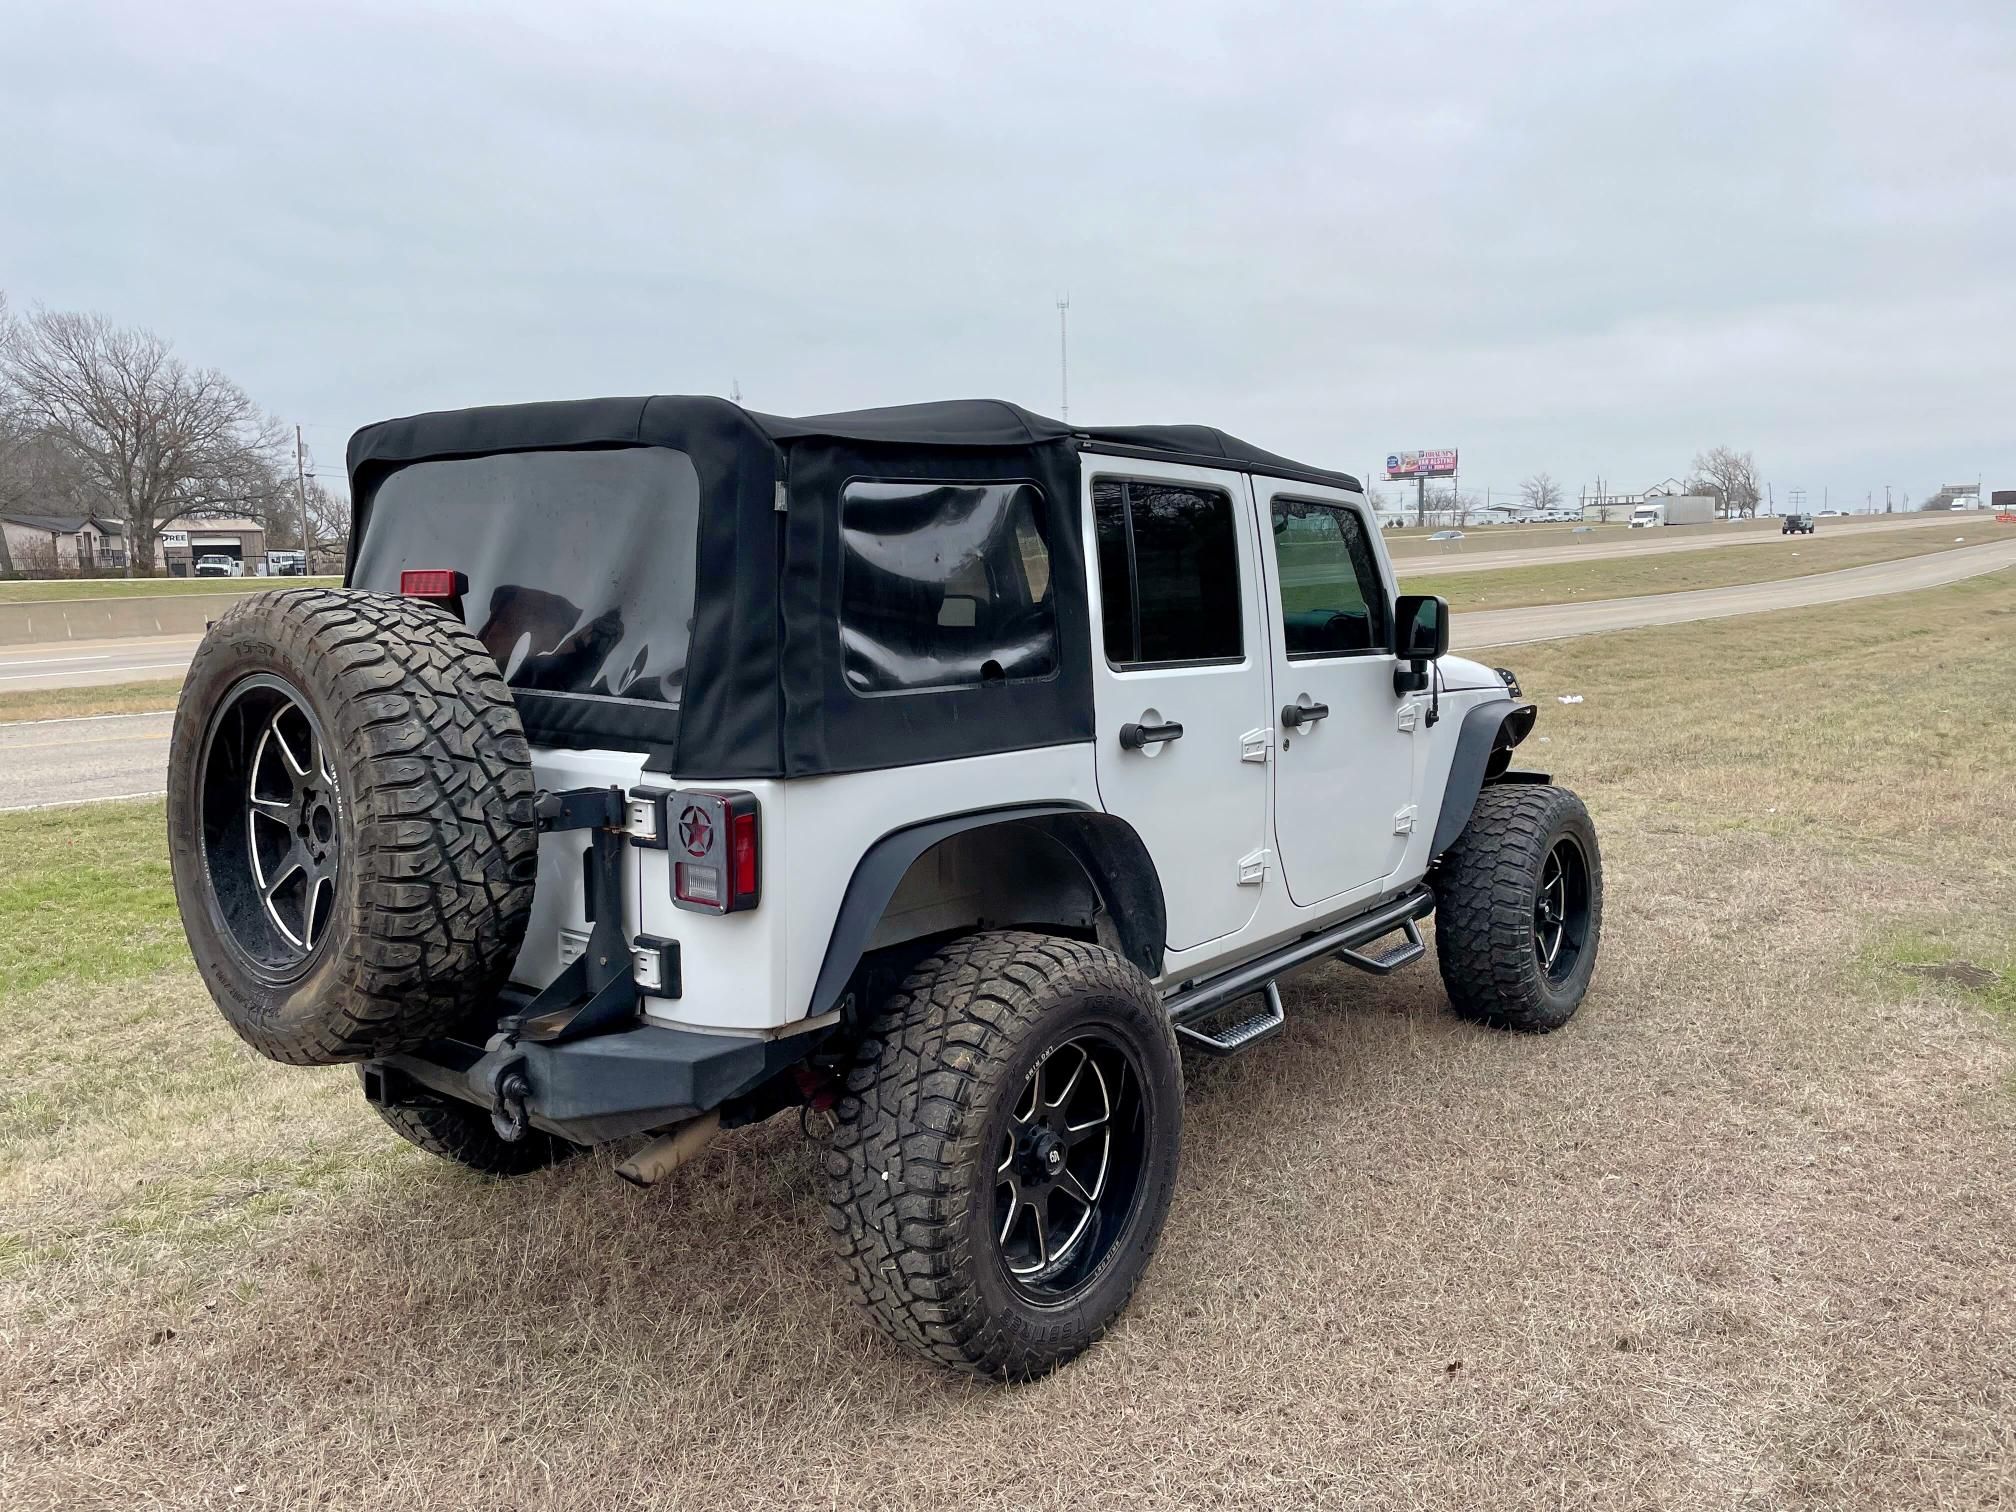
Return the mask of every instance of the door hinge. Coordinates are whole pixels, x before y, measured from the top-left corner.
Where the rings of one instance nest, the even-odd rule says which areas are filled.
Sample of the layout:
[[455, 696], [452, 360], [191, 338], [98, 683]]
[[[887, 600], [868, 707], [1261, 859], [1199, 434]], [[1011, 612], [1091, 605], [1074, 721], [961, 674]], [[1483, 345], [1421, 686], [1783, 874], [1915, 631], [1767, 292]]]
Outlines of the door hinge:
[[1409, 834], [1414, 830], [1417, 814], [1417, 806], [1409, 805], [1397, 810], [1394, 820], [1394, 834]]
[[1416, 730], [1419, 719], [1419, 707], [1414, 701], [1410, 700], [1399, 706], [1397, 713], [1397, 729], [1403, 732], [1410, 732]]
[[1264, 884], [1266, 872], [1273, 863], [1274, 854], [1270, 848], [1260, 848], [1240, 858], [1238, 865], [1238, 886], [1255, 886]]
[[1247, 731], [1240, 737], [1241, 749], [1241, 762], [1266, 763], [1273, 743], [1274, 731], [1270, 726]]

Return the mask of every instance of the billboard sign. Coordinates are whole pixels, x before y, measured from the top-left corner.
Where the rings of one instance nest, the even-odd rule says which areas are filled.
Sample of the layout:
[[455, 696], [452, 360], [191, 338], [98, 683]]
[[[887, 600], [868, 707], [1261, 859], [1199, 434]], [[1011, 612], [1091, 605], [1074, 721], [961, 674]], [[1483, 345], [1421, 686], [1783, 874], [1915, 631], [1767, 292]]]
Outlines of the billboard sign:
[[1442, 449], [1399, 452], [1386, 455], [1386, 477], [1388, 481], [1421, 477], [1453, 477], [1457, 471], [1458, 453], [1456, 449]]
[[162, 530], [158, 537], [160, 545], [165, 549], [189, 548], [189, 532], [181, 530]]

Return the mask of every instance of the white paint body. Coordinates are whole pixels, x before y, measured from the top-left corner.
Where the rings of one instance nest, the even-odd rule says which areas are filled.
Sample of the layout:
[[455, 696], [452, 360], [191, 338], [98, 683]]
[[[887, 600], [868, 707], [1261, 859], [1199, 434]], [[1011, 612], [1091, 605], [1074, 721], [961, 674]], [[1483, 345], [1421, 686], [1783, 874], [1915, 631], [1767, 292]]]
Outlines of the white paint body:
[[[1203, 978], [1405, 888], [1423, 877], [1464, 710], [1505, 690], [1490, 669], [1451, 657], [1441, 663], [1440, 720], [1431, 726], [1429, 694], [1395, 695], [1391, 653], [1287, 659], [1269, 507], [1277, 493], [1350, 508], [1362, 515], [1389, 600], [1395, 584], [1376, 518], [1362, 495], [1215, 468], [1086, 454], [1081, 504], [1094, 659], [1094, 742], [858, 773], [733, 783], [761, 804], [761, 901], [753, 909], [718, 917], [673, 906], [668, 850], [625, 848], [625, 932], [679, 940], [683, 983], [679, 999], [646, 998], [646, 1018], [667, 1025], [738, 1034], [784, 1033], [805, 1018], [843, 896], [863, 853], [888, 833], [938, 817], [1019, 803], [1064, 802], [1114, 814], [1134, 827], [1157, 866], [1169, 930], [1161, 989]], [[1244, 651], [1235, 664], [1117, 670], [1103, 659], [1092, 484], [1098, 476], [1185, 482], [1227, 491], [1235, 503]], [[532, 920], [512, 978], [543, 986], [587, 943], [582, 831], [544, 835]], [[639, 753], [535, 748], [537, 782], [548, 789], [648, 783]], [[1184, 738], [1130, 752], [1119, 745], [1123, 723], [1182, 722]], [[1280, 728], [1283, 704], [1327, 703], [1330, 717], [1294, 732]], [[930, 902], [906, 886], [906, 905], [926, 919]]]

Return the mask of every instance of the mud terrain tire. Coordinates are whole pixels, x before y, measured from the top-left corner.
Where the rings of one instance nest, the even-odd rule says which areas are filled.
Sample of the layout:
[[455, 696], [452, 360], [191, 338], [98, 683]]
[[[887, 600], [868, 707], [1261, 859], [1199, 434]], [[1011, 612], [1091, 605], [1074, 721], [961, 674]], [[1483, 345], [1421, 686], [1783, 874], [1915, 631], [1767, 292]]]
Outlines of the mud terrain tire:
[[437, 1037], [493, 1004], [524, 936], [536, 872], [537, 835], [529, 748], [512, 698], [488, 650], [456, 619], [424, 603], [355, 590], [303, 588], [259, 593], [236, 603], [213, 624], [192, 661], [176, 713], [169, 763], [168, 826], [175, 894], [196, 965], [230, 1025], [265, 1056], [295, 1065], [351, 1062], [396, 1053]]
[[[1439, 862], [1434, 881], [1436, 896], [1435, 927], [1438, 964], [1450, 1000], [1458, 1014], [1503, 1028], [1539, 1033], [1562, 1027], [1580, 1007], [1594, 970], [1601, 933], [1602, 869], [1595, 828], [1580, 798], [1564, 788], [1507, 784], [1485, 787], [1463, 832]], [[1551, 864], [1563, 867], [1557, 907]]]
[[[826, 1161], [829, 1217], [837, 1252], [859, 1298], [889, 1337], [933, 1362], [980, 1375], [1024, 1381], [1055, 1369], [1097, 1341], [1125, 1305], [1154, 1251], [1176, 1183], [1183, 1075], [1169, 1019], [1146, 977], [1115, 952], [1078, 941], [1017, 931], [973, 934], [953, 941], [915, 967], [872, 1020], [846, 1080]], [[1074, 1179], [1095, 1199], [1066, 1243], [1080, 1201], [1059, 1186]], [[1111, 1133], [1095, 1171], [1097, 1117], [1103, 1101]], [[1073, 1070], [1079, 1053], [1093, 1074]]]

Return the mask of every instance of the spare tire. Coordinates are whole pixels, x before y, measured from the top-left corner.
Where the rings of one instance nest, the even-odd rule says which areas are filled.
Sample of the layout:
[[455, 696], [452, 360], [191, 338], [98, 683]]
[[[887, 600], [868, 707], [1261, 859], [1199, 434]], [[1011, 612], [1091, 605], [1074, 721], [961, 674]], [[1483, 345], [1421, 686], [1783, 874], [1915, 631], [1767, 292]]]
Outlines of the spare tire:
[[213, 623], [193, 659], [177, 708], [169, 760], [168, 829], [176, 897], [196, 966], [231, 1027], [266, 1056], [291, 1064], [333, 1064], [399, 1052], [441, 1035], [494, 1004], [524, 936], [537, 868], [537, 831], [529, 747], [512, 698], [489, 651], [459, 622], [431, 604], [354, 590], [288, 589], [246, 597]]

